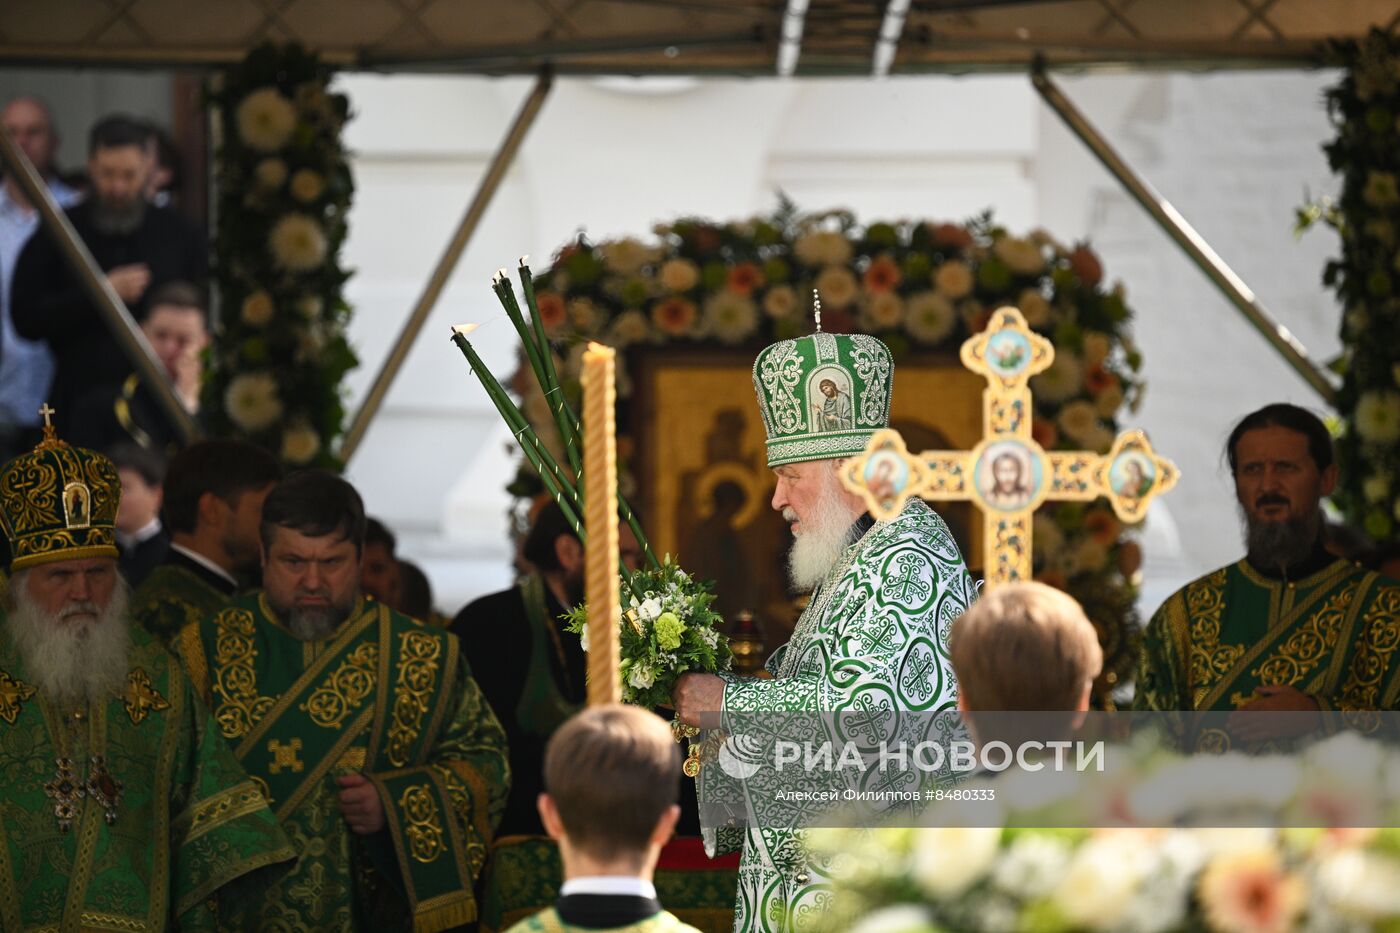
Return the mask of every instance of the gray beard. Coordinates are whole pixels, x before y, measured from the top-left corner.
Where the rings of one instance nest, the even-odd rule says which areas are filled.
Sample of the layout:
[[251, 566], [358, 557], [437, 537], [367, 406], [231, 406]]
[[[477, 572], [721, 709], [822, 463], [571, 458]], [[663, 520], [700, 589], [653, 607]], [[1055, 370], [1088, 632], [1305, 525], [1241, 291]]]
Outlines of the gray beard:
[[1317, 511], [1305, 516], [1293, 517], [1280, 521], [1251, 521], [1240, 505], [1242, 519], [1244, 524], [1248, 559], [1258, 567], [1283, 570], [1300, 563], [1311, 555], [1321, 529], [1321, 512]]
[[802, 532], [795, 537], [788, 559], [789, 577], [794, 591], [809, 592], [817, 587], [840, 559], [845, 550], [853, 543], [853, 526], [856, 519], [841, 502], [841, 489], [833, 471], [830, 484], [824, 489], [812, 515], [798, 526]]
[[294, 606], [288, 610], [279, 614], [284, 618], [287, 629], [299, 640], [310, 642], [323, 640], [334, 634], [349, 617], [351, 607], [332, 606], [321, 609], [301, 609]]
[[92, 222], [98, 232], [107, 236], [123, 236], [131, 234], [141, 227], [145, 217], [146, 202], [138, 197], [132, 205], [113, 204], [98, 198], [93, 201]]
[[3, 623], [15, 645], [27, 675], [48, 698], [63, 707], [103, 702], [118, 691], [127, 676], [131, 646], [130, 624], [127, 613], [130, 590], [124, 581], [118, 581], [108, 604], [93, 622], [66, 621], [42, 609], [25, 593], [25, 579], [21, 573], [12, 583], [13, 608]]

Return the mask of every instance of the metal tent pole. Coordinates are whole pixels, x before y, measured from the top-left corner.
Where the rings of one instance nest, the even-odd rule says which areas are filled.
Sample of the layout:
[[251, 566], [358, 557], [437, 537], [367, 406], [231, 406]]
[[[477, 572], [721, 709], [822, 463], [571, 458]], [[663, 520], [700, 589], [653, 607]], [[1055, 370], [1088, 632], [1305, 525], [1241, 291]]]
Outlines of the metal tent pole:
[[1031, 72], [1032, 83], [1042, 98], [1128, 192], [1246, 318], [1282, 356], [1287, 363], [1330, 405], [1335, 406], [1337, 390], [1327, 374], [1311, 360], [1304, 346], [1288, 329], [1274, 320], [1245, 283], [1213, 250], [1208, 243], [1166, 199], [1135, 173], [1088, 120], [1069, 100], [1047, 75], [1041, 62]]

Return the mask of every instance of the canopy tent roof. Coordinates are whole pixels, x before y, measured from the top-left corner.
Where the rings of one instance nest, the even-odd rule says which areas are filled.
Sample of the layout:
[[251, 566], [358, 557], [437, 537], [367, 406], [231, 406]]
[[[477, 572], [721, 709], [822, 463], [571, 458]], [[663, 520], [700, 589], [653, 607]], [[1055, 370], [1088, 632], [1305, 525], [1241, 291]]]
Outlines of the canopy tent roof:
[[800, 34], [799, 75], [870, 75], [881, 30], [898, 41], [892, 73], [1023, 69], [1039, 55], [1052, 67], [1133, 64], [1212, 67], [1289, 66], [1316, 62], [1323, 39], [1360, 36], [1374, 26], [1392, 30], [1400, 21], [1395, 0], [544, 0], [542, 0], [5, 0], [0, 5], [0, 60], [32, 63], [125, 65], [139, 67], [216, 64], [234, 61], [263, 40], [297, 40], [334, 62], [352, 68], [491, 74], [531, 72], [548, 63], [562, 74], [773, 74], [778, 68], [786, 15], [788, 35]]

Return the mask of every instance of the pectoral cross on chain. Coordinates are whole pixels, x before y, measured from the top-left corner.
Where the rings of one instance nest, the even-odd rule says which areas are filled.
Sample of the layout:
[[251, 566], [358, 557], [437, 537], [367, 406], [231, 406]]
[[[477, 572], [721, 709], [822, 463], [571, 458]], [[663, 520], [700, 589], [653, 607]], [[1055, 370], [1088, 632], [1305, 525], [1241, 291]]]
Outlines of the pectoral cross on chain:
[[988, 384], [983, 394], [984, 439], [970, 451], [927, 451], [911, 456], [900, 433], [887, 429], [873, 435], [863, 455], [851, 459], [840, 473], [844, 487], [863, 498], [876, 520], [893, 520], [912, 496], [937, 501], [972, 501], [981, 509], [984, 521], [983, 564], [987, 587], [1032, 578], [1032, 517], [1035, 509], [1046, 501], [1087, 501], [1106, 496], [1120, 520], [1134, 524], [1142, 519], [1151, 500], [1173, 488], [1180, 475], [1174, 464], [1157, 455], [1140, 429], [1120, 434], [1105, 455], [1090, 451], [1045, 451], [1033, 438], [1031, 429], [1033, 410], [1029, 378], [1051, 367], [1055, 351], [1049, 340], [1032, 331], [1018, 309], [1004, 306], [995, 313], [984, 331], [963, 342], [960, 354], [964, 367], [985, 377]]

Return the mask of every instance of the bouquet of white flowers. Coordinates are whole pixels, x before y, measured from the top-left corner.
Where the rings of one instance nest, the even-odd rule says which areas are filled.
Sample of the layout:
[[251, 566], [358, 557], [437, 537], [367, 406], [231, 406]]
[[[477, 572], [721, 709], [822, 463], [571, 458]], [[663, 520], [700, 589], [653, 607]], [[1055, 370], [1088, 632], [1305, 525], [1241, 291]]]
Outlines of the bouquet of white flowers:
[[[731, 656], [727, 640], [719, 629], [722, 619], [710, 609], [714, 598], [710, 584], [697, 582], [668, 557], [658, 561], [625, 498], [618, 492], [619, 517], [629, 524], [643, 551], [646, 568], [633, 572], [620, 564], [622, 603], [626, 608], [618, 620], [623, 701], [645, 707], [669, 705], [671, 689], [678, 677], [687, 672], [715, 673], [729, 668]], [[527, 322], [503, 269], [493, 281], [493, 288], [521, 339], [529, 365], [550, 408], [564, 450], [561, 463], [541, 441], [521, 411], [484, 364], [468, 339], [474, 325], [456, 326], [453, 337], [523, 451], [579, 537], [586, 545], [588, 530], [579, 518], [584, 514], [581, 477], [581, 427], [560, 386], [549, 341], [535, 301], [532, 274], [522, 258], [519, 270], [523, 295], [531, 319]], [[586, 607], [582, 604], [569, 611], [569, 630], [585, 636]]]
[[[722, 619], [710, 609], [714, 598], [708, 583], [699, 583], [672, 561], [669, 556], [655, 569], [639, 570], [631, 575], [630, 607], [622, 613], [620, 636], [620, 668], [623, 702], [646, 707], [667, 706], [674, 683], [684, 672], [712, 672], [728, 669], [732, 660], [729, 645], [718, 629]], [[568, 630], [579, 634], [587, 648], [586, 607], [580, 604], [568, 613]]]

